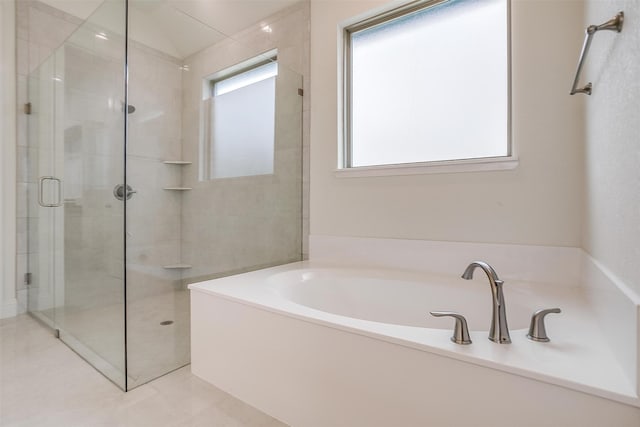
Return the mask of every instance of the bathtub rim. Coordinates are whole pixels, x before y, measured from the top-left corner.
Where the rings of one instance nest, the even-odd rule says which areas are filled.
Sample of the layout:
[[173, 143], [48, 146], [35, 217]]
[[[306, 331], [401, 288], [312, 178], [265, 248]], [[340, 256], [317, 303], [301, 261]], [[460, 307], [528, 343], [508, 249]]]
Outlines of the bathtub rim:
[[[516, 346], [543, 350], [546, 343], [536, 343], [526, 339], [524, 329], [512, 330], [512, 345], [502, 345], [491, 343], [484, 335], [487, 331], [472, 331], [473, 346], [460, 346], [449, 342], [450, 331], [444, 329], [424, 328], [413, 326], [393, 325], [367, 320], [352, 318], [311, 308], [286, 299], [274, 293], [266, 291], [273, 298], [287, 302], [283, 305], [294, 311], [249, 299], [243, 292], [246, 287], [258, 287], [256, 279], [263, 280], [274, 274], [299, 269], [316, 269], [378, 271], [385, 271], [392, 273], [395, 269], [359, 267], [349, 268], [342, 264], [336, 265], [324, 262], [301, 261], [283, 265], [191, 284], [187, 287], [193, 292], [200, 292], [230, 301], [298, 320], [386, 342], [479, 366], [585, 393], [640, 408], [640, 398], [635, 391], [635, 385], [624, 376], [623, 369], [613, 354], [607, 354], [607, 361], [597, 357], [593, 369], [606, 365], [610, 369], [617, 368], [610, 372], [618, 377], [616, 386], [606, 385], [599, 385], [565, 376], [548, 374], [534, 369], [509, 364], [473, 354], [475, 348], [489, 349], [491, 353], [503, 355]], [[385, 329], [412, 329], [435, 336], [435, 342], [426, 343], [371, 330], [365, 324], [389, 326]], [[299, 310], [324, 315], [318, 317], [299, 313]], [[598, 331], [599, 343], [607, 344]], [[580, 287], [571, 287], [578, 292], [584, 292]], [[587, 304], [584, 308], [586, 314], [590, 310]], [[352, 324], [359, 324], [365, 327], [357, 327]], [[336, 321], [332, 321], [321, 317], [327, 317]], [[347, 320], [347, 324], [338, 320]], [[417, 272], [423, 275], [429, 273]]]
[[[455, 291], [463, 289], [461, 277], [417, 271], [365, 267], [347, 268], [343, 266], [328, 266], [324, 263], [319, 267], [315, 262], [315, 266], [302, 269], [290, 269], [272, 274], [267, 279], [269, 286], [284, 299], [308, 309], [348, 318], [381, 324], [387, 324], [436, 330], [452, 330], [452, 324], [445, 327], [432, 327], [421, 325], [414, 325], [397, 321], [385, 321], [339, 313], [341, 310], [326, 310], [295, 300], [300, 297], [287, 295], [296, 284], [292, 284], [290, 276], [298, 272], [324, 275], [328, 273], [329, 278], [333, 280], [335, 271], [347, 274], [349, 278], [364, 273], [371, 279], [383, 281], [400, 281], [403, 288], [407, 285], [423, 285], [452, 286]], [[505, 291], [509, 328], [511, 332], [527, 331], [529, 327], [530, 317], [540, 306], [531, 303], [530, 307], [523, 307], [530, 302], [523, 302], [523, 297], [537, 287], [541, 287], [544, 292], [563, 299], [576, 294], [577, 287], [557, 287], [547, 284], [534, 284], [530, 282], [515, 280], [509, 280]], [[473, 286], [467, 288], [468, 284], [464, 283], [465, 287], [478, 298], [478, 306], [472, 309], [485, 312], [482, 323], [486, 325], [485, 329], [472, 327], [470, 319], [479, 315], [477, 311], [472, 315], [464, 310], [460, 311], [466, 318], [471, 332], [489, 334], [490, 314], [490, 292], [485, 276], [479, 275]], [[449, 309], [448, 304], [438, 304], [428, 308], [434, 310]], [[428, 319], [435, 319], [430, 317], [425, 303], [424, 309], [420, 312]], [[522, 313], [518, 313], [520, 321], [513, 321], [517, 309], [527, 310]], [[281, 277], [285, 278], [286, 283], [275, 281]], [[393, 277], [388, 277], [391, 272]]]

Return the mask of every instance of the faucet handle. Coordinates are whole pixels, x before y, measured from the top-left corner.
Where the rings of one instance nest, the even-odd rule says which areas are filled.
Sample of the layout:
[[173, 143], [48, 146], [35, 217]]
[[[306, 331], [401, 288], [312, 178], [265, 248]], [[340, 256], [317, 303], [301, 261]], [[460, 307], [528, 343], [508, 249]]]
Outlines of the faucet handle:
[[532, 316], [528, 334], [527, 333], [527, 338], [534, 341], [541, 342], [549, 342], [550, 340], [547, 335], [545, 326], [544, 319], [547, 314], [554, 313], [561, 313], [560, 308], [553, 308], [549, 309], [542, 309], [535, 312]]
[[454, 312], [444, 311], [431, 311], [430, 314], [435, 317], [453, 317], [455, 320], [455, 325], [453, 335], [451, 339], [454, 343], [463, 345], [467, 345], [472, 343], [469, 334], [467, 322], [464, 316], [460, 314]]

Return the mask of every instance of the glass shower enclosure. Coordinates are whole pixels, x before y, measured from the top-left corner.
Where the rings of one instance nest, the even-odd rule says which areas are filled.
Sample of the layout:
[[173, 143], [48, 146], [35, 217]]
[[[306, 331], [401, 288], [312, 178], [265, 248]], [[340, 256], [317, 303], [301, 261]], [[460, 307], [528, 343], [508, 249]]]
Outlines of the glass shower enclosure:
[[200, 15], [203, 2], [105, 0], [83, 21], [63, 10], [53, 12], [59, 17], [67, 13], [77, 26], [61, 44], [31, 69], [27, 79], [27, 133], [29, 181], [26, 185], [29, 283], [27, 287], [27, 311], [54, 330], [60, 339], [124, 391], [190, 363], [188, 283], [300, 260], [303, 252], [303, 76], [307, 71], [308, 3], [286, 1], [223, 31], [216, 28], [214, 15]]

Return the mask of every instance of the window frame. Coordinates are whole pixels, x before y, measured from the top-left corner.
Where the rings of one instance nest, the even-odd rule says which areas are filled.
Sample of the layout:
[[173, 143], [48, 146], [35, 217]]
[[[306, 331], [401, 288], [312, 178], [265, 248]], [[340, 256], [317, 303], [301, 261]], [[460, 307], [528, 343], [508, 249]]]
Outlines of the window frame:
[[339, 75], [341, 79], [339, 99], [339, 122], [341, 126], [338, 137], [339, 142], [338, 163], [335, 176], [342, 177], [380, 176], [437, 173], [469, 172], [514, 169], [519, 164], [512, 131], [512, 54], [511, 31], [511, 0], [505, 0], [507, 12], [506, 20], [507, 42], [507, 154], [503, 156], [414, 162], [408, 163], [393, 163], [365, 166], [352, 166], [352, 107], [353, 103], [352, 88], [352, 59], [351, 37], [354, 33], [384, 24], [390, 21], [412, 13], [439, 6], [452, 0], [415, 0], [410, 2], [381, 12], [377, 10], [368, 16], [341, 25], [341, 63]]
[[215, 77], [208, 79], [210, 90], [209, 96], [212, 98], [218, 96], [215, 92], [215, 88], [216, 84], [259, 68], [269, 64], [278, 64], [278, 60], [277, 55], [273, 55], [266, 58], [262, 58], [262, 55], [254, 59], [257, 61], [253, 62], [250, 60], [229, 68], [231, 69], [222, 70], [221, 72], [214, 74]]

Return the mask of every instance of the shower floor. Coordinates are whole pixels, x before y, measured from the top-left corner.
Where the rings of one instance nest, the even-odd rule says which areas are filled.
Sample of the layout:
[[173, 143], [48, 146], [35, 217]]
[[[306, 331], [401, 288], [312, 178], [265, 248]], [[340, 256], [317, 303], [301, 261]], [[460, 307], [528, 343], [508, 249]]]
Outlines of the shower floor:
[[[130, 389], [189, 363], [190, 359], [190, 327], [189, 292], [183, 286], [170, 284], [158, 279], [155, 289], [142, 290], [135, 283], [128, 285], [136, 292], [129, 292], [126, 316], [126, 347], [128, 388]], [[43, 311], [42, 314], [50, 319], [54, 317], [63, 339], [106, 375], [117, 383], [125, 369], [125, 327], [124, 304], [122, 293], [122, 281], [108, 275], [96, 275], [90, 280], [69, 280], [66, 285], [65, 305], [56, 309]], [[152, 286], [153, 280], [145, 280], [143, 286]]]

